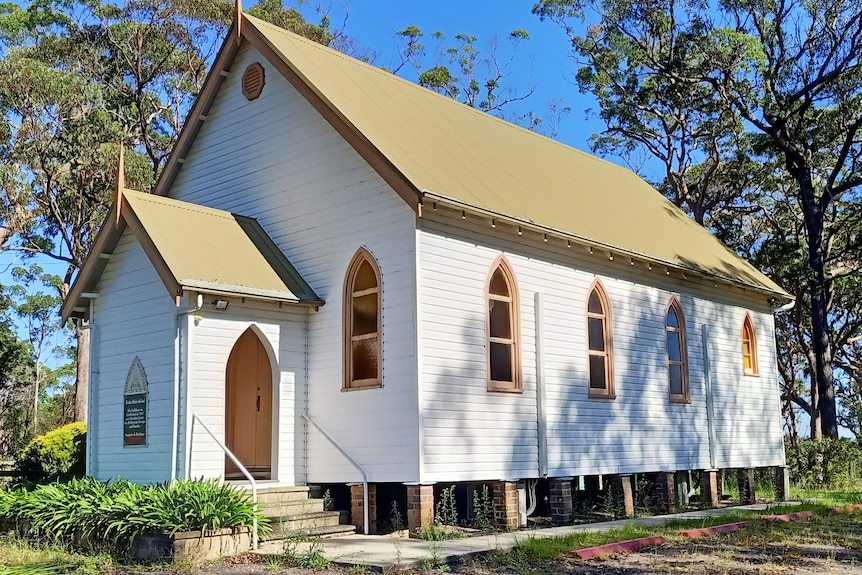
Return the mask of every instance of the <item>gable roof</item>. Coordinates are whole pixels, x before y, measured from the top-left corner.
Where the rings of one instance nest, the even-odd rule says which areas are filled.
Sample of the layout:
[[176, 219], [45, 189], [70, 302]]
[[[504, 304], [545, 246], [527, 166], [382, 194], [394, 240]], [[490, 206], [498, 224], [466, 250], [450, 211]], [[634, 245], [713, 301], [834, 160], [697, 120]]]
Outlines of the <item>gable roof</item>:
[[99, 256], [113, 253], [127, 224], [141, 245], [171, 296], [178, 297], [185, 290], [220, 295], [230, 295], [320, 306], [324, 303], [295, 269], [255, 219], [173, 199], [124, 189], [118, 201], [120, 219], [109, 218], [105, 223], [90, 257], [65, 302], [61, 313], [64, 319], [73, 316], [86, 316], [86, 310], [79, 308], [87, 293], [95, 290], [108, 259]]
[[332, 123], [344, 122], [337, 127], [360, 152], [411, 205], [410, 191], [422, 202], [441, 202], [521, 222], [583, 242], [679, 269], [696, 272], [747, 286], [788, 301], [791, 297], [769, 278], [725, 246], [642, 179], [629, 170], [477, 110], [246, 14], [243, 19], [242, 32]]

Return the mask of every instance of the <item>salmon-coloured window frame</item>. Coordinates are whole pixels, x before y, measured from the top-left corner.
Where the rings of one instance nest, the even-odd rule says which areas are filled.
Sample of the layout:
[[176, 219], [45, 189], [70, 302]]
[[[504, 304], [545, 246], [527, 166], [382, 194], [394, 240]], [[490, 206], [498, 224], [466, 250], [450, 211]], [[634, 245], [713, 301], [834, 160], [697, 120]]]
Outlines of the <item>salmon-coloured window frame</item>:
[[[587, 378], [588, 398], [611, 399], [616, 398], [613, 371], [613, 347], [612, 324], [612, 312], [607, 292], [600, 278], [595, 278], [587, 292], [585, 306], [586, 326]], [[601, 388], [594, 388], [591, 384], [591, 357], [603, 357], [605, 387]], [[590, 345], [590, 319], [598, 319], [602, 321], [602, 330], [603, 350], [591, 350]], [[601, 312], [590, 312], [590, 300], [594, 292], [597, 296], [601, 307]]]
[[753, 320], [750, 313], [746, 313], [742, 328], [742, 354], [743, 374], [755, 376], [759, 375], [756, 333]]
[[[689, 381], [687, 347], [687, 336], [685, 319], [680, 300], [674, 295], [667, 306], [665, 311], [666, 355], [667, 355], [669, 396], [670, 401], [674, 403], [691, 403]], [[674, 393], [671, 384], [671, 369], [675, 366], [680, 367], [681, 387], [681, 394]], [[676, 360], [672, 359], [668, 342], [669, 338], [672, 333], [678, 334], [678, 340], [680, 359]], [[668, 320], [672, 311], [675, 315], [678, 326], [672, 326]]]
[[[488, 391], [518, 393], [522, 392], [520, 325], [520, 311], [519, 290], [513, 268], [505, 256], [501, 254], [494, 261], [490, 267], [485, 283], [486, 345], [486, 370], [487, 374], [486, 385]], [[511, 380], [494, 380], [492, 376], [491, 355], [492, 344], [510, 346]], [[508, 316], [510, 334], [509, 338], [491, 337], [491, 305], [495, 300], [509, 305]], [[499, 270], [505, 279], [508, 295], [502, 295], [491, 293], [491, 282]]]
[[[345, 275], [343, 298], [343, 378], [342, 391], [378, 388], [382, 387], [382, 277], [376, 260], [369, 250], [364, 247], [360, 247], [351, 260]], [[353, 377], [354, 369], [354, 361], [353, 344], [358, 338], [367, 339], [376, 339], [376, 377], [356, 379]], [[354, 299], [376, 293], [376, 331], [358, 336], [354, 336]], [[357, 292], [354, 288], [358, 272], [365, 263], [369, 264], [374, 273], [376, 284], [373, 288], [365, 289]]]

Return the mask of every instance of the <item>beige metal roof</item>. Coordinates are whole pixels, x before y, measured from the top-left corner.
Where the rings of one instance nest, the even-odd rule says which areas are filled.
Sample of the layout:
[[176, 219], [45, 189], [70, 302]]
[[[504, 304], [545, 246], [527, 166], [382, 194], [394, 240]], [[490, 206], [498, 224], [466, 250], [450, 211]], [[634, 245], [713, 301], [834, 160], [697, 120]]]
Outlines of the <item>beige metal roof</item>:
[[633, 172], [629, 170], [461, 104], [379, 69], [245, 14], [243, 34], [251, 27], [297, 76], [345, 122], [372, 145], [427, 201], [447, 199], [492, 214], [504, 215], [626, 253], [739, 282], [783, 297], [788, 295], [779, 286], [726, 247]]
[[179, 288], [209, 293], [222, 293], [292, 302], [323, 304], [267, 235], [255, 219], [164, 197], [128, 190], [122, 194], [122, 214], [161, 274], [168, 273]]

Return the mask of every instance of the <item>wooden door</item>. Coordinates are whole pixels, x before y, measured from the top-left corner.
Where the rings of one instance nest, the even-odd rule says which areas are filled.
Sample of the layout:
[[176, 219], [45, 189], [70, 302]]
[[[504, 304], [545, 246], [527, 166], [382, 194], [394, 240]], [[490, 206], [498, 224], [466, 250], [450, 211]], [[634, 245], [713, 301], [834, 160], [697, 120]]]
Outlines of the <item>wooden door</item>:
[[[272, 429], [272, 369], [269, 358], [263, 345], [256, 334], [249, 328], [237, 341], [229, 357], [226, 372], [226, 445], [256, 479], [271, 479]], [[226, 456], [225, 478], [238, 480], [244, 476]]]

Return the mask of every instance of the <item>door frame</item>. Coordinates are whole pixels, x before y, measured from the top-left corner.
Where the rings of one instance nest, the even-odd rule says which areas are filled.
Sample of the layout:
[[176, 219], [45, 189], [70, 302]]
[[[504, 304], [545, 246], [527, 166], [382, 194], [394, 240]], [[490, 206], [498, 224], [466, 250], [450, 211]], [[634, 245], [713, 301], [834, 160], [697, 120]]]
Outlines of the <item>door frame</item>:
[[270, 376], [271, 380], [271, 432], [270, 477], [267, 481], [279, 481], [279, 454], [281, 383], [281, 372], [272, 343], [258, 324], [254, 322], [246, 322], [239, 325], [226, 356], [223, 364], [224, 382], [223, 389], [224, 407], [222, 411], [224, 435], [223, 439], [227, 444], [227, 368], [229, 359], [241, 337], [248, 331], [253, 332], [261, 344], [269, 361], [271, 370]]

